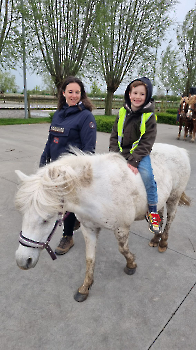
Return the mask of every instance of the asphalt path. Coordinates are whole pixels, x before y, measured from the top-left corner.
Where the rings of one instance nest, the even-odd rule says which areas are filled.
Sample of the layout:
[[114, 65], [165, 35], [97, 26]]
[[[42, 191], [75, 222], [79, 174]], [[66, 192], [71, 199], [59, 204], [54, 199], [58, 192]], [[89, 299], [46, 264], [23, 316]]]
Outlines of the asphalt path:
[[[196, 143], [177, 141], [178, 127], [158, 124], [157, 142], [170, 143], [189, 150], [192, 172], [186, 191], [193, 201], [191, 207], [179, 207], [170, 231], [168, 250], [162, 254], [155, 248], [148, 247], [148, 243], [152, 236], [145, 221], [135, 222], [131, 225], [129, 242], [131, 251], [136, 255], [137, 271], [132, 277], [124, 274], [125, 259], [119, 252], [113, 232], [105, 230], [101, 231], [97, 247], [95, 273], [95, 281], [85, 302], [77, 303], [72, 296], [83, 280], [85, 272], [85, 243], [80, 229], [74, 235], [75, 244], [69, 253], [53, 261], [46, 251], [42, 252], [37, 267], [28, 271], [20, 270], [16, 265], [15, 256], [22, 219], [20, 213], [14, 208], [14, 196], [17, 190], [18, 180], [13, 170], [19, 169], [28, 174], [35, 172], [48, 134], [49, 124], [0, 126], [0, 237], [1, 241], [0, 248], [0, 311], [1, 315], [0, 332], [0, 348], [8, 350], [139, 350], [194, 350], [196, 342], [195, 326], [196, 322], [196, 234], [195, 230], [196, 196], [196, 163], [195, 159]], [[98, 133], [97, 142], [97, 153], [108, 152], [109, 134]], [[63, 229], [59, 227], [51, 242], [52, 249], [57, 246]]]
[[[25, 113], [24, 109], [10, 108], [3, 108], [1, 102], [0, 105], [0, 119], [3, 118], [25, 118]], [[56, 111], [53, 109], [54, 110], [48, 109], [31, 109], [30, 113], [31, 117], [32, 118], [36, 118], [49, 117], [49, 113]], [[103, 109], [95, 109], [92, 111], [93, 115], [103, 115], [105, 114], [105, 110]], [[117, 115], [118, 111], [118, 109], [112, 109], [112, 115]]]

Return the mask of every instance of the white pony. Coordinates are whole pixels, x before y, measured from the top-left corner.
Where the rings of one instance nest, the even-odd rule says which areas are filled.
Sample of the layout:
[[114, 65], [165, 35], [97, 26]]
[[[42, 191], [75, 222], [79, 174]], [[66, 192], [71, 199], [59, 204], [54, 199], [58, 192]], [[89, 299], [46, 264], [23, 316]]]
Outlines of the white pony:
[[[16, 252], [16, 260], [19, 267], [23, 269], [28, 269], [35, 266], [38, 260], [41, 249], [46, 248], [51, 255], [55, 255], [49, 247], [47, 238], [57, 220], [59, 213], [64, 215], [66, 211], [75, 213], [80, 222], [86, 245], [86, 275], [83, 283], [74, 296], [75, 300], [82, 301], [86, 299], [89, 293], [89, 289], [93, 282], [93, 277], [95, 261], [95, 251], [98, 234], [101, 228], [112, 229], [119, 243], [119, 250], [124, 256], [126, 260], [125, 272], [130, 275], [134, 273], [137, 265], [134, 260], [134, 256], [130, 251], [128, 245], [128, 237], [130, 226], [134, 220], [143, 220], [147, 211], [147, 196], [140, 174], [135, 175], [128, 167], [124, 158], [117, 153], [97, 154], [93, 155], [85, 154], [76, 149], [74, 154], [66, 155], [38, 170], [36, 174], [28, 176], [17, 170], [16, 172], [22, 182], [15, 199], [16, 208], [20, 210], [23, 215], [22, 231], [20, 235], [19, 246]], [[166, 144], [155, 144], [151, 154], [152, 165], [158, 189], [158, 208], [161, 218], [163, 218], [163, 210], [165, 203], [167, 208], [167, 221], [163, 233], [153, 237], [149, 244], [151, 246], [158, 246], [159, 251], [163, 253], [167, 248], [168, 233], [179, 203], [189, 205], [189, 199], [184, 192], [190, 176], [190, 164], [188, 155], [186, 150], [178, 147]]]

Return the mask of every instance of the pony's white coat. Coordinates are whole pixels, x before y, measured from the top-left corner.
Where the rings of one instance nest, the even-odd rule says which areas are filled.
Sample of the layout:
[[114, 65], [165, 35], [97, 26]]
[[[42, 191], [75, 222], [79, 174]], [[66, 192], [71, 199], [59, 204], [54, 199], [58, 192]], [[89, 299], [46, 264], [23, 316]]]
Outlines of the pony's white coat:
[[[23, 222], [22, 231], [24, 236], [41, 242], [48, 235], [59, 212], [69, 211], [74, 212], [82, 224], [82, 230], [85, 238], [87, 249], [87, 262], [90, 258], [94, 262], [96, 239], [97, 234], [102, 227], [113, 230], [119, 242], [119, 249], [125, 257], [130, 268], [136, 266], [133, 256], [129, 251], [125, 254], [123, 244], [128, 250], [128, 234], [131, 223], [135, 220], [144, 219], [147, 209], [147, 198], [145, 188], [139, 174], [135, 175], [128, 167], [126, 162], [121, 155], [113, 153], [90, 155], [84, 155], [76, 151], [77, 155], [65, 155], [58, 160], [38, 170], [35, 175], [25, 176], [20, 171], [16, 171], [22, 182], [15, 199], [16, 207], [23, 213]], [[186, 187], [190, 174], [190, 164], [188, 155], [185, 149], [166, 144], [155, 144], [151, 154], [152, 166], [158, 190], [158, 207], [159, 211], [167, 202], [167, 209], [170, 213], [167, 225], [167, 237], [170, 224], [174, 217], [179, 200]], [[34, 267], [39, 257], [39, 249], [26, 248], [20, 245], [16, 253], [17, 264], [22, 268]], [[31, 264], [26, 263], [31, 257]]]

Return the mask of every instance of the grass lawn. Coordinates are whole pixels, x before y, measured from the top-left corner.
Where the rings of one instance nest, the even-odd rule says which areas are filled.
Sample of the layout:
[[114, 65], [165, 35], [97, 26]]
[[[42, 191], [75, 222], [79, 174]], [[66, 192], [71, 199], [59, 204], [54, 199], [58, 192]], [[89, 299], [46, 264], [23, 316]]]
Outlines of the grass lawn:
[[50, 123], [51, 121], [50, 117], [44, 117], [42, 118], [26, 118], [28, 119], [20, 118], [0, 118], [0, 125], [9, 125], [26, 124], [35, 124], [46, 123]]
[[[47, 123], [51, 123], [51, 118], [49, 117], [43, 117], [41, 118], [26, 118], [28, 119], [20, 118], [0, 118], [0, 125], [9, 125], [26, 124], [34, 124]], [[100, 120], [102, 118], [106, 116], [102, 116], [98, 115], [100, 116], [94, 116], [96, 120], [96, 118]], [[112, 120], [115, 120], [115, 116], [112, 116], [110, 118], [112, 117]], [[107, 116], [106, 118], [108, 118]]]

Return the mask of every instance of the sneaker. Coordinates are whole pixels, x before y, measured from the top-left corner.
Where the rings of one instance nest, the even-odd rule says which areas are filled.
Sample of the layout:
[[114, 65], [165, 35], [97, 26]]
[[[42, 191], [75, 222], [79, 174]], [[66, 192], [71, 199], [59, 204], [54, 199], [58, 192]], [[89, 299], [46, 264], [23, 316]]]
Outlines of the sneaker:
[[147, 220], [149, 224], [149, 230], [154, 233], [156, 234], [160, 234], [161, 232], [161, 228], [160, 224], [161, 220], [159, 214], [157, 213], [151, 212], [150, 214], [148, 211], [147, 216]]
[[74, 245], [73, 238], [72, 236], [63, 236], [58, 246], [55, 250], [55, 253], [58, 255], [62, 255], [68, 252], [70, 248]]

